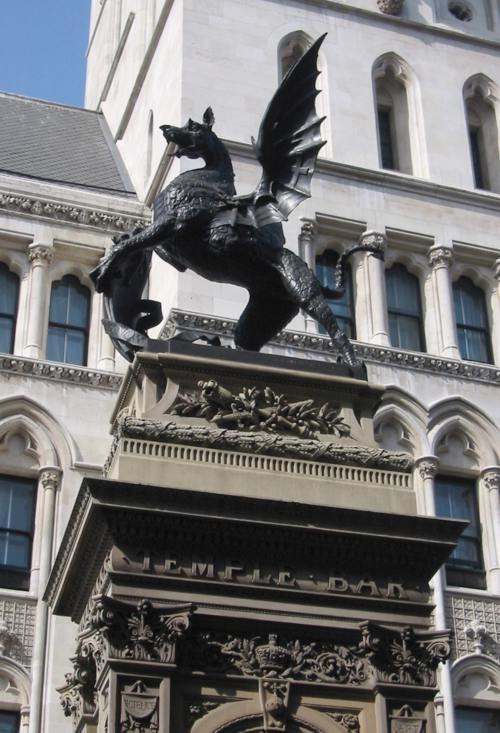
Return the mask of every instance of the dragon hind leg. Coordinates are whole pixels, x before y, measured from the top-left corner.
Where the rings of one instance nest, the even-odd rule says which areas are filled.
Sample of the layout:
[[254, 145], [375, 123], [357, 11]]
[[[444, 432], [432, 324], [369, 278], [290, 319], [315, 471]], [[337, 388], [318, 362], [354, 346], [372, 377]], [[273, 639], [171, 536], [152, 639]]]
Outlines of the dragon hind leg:
[[244, 349], [258, 351], [281, 330], [282, 330], [299, 311], [298, 305], [291, 300], [274, 298], [250, 293], [248, 304], [240, 317], [235, 330], [234, 341], [236, 346]]

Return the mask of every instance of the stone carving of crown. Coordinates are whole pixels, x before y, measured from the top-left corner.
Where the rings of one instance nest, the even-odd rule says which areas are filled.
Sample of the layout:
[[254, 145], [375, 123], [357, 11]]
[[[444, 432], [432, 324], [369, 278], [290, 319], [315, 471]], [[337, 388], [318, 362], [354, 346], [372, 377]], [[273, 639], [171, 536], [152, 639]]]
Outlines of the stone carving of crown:
[[260, 670], [265, 674], [272, 672], [277, 673], [283, 672], [289, 665], [291, 657], [290, 653], [285, 647], [278, 645], [276, 634], [269, 634], [269, 640], [267, 644], [256, 646], [255, 653]]

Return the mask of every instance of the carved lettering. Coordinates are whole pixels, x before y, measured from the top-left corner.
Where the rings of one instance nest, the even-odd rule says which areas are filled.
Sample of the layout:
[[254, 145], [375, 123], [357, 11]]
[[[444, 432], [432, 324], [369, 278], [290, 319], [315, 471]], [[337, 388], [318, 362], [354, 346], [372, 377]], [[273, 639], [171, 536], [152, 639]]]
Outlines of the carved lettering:
[[375, 582], [370, 580], [362, 579], [357, 585], [354, 590], [356, 594], [372, 596], [380, 596], [379, 590]]
[[345, 592], [349, 590], [349, 584], [344, 578], [331, 576], [330, 575], [328, 583], [328, 591], [333, 592]]
[[182, 571], [178, 564], [177, 560], [172, 558], [166, 557], [164, 564], [164, 572], [169, 574], [180, 575]]
[[296, 586], [297, 584], [295, 578], [290, 570], [283, 569], [279, 571], [278, 580], [278, 585], [283, 586]]
[[214, 578], [215, 576], [214, 563], [212, 559], [205, 561], [199, 561], [193, 560], [191, 566], [191, 575], [194, 577], [198, 576], [201, 577]]
[[403, 599], [407, 598], [407, 594], [403, 587], [401, 583], [389, 582], [387, 586], [386, 596], [389, 598]]
[[234, 576], [235, 573], [238, 573], [244, 570], [244, 566], [238, 561], [232, 560], [227, 560], [224, 575], [224, 579], [230, 581], [235, 579]]

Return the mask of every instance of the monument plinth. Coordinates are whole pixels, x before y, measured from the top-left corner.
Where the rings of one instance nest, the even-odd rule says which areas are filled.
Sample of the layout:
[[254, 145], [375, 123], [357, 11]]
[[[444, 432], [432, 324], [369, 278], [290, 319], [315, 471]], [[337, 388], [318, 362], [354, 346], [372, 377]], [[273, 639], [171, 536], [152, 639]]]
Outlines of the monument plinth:
[[194, 733], [277, 731], [317, 733], [433, 731], [432, 699], [436, 692], [436, 669], [449, 653], [448, 633], [432, 631], [430, 579], [452, 550], [465, 523], [416, 516], [409, 455], [378, 449], [373, 437], [373, 413], [384, 390], [352, 377], [346, 367], [172, 342], [165, 352], [138, 354], [123, 383], [112, 420], [114, 442], [103, 480], [87, 479], [82, 486], [48, 585], [47, 598], [55, 613], [69, 616], [80, 625], [72, 669], [61, 692], [64, 710], [79, 733], [123, 732]]

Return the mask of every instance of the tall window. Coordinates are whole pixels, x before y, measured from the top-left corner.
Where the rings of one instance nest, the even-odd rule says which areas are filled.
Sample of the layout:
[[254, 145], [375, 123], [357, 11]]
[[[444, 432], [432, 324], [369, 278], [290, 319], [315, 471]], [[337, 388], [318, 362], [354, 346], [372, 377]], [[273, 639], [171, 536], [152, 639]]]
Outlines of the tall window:
[[9, 353], [13, 353], [18, 301], [19, 281], [17, 276], [8, 269], [4, 264], [0, 264], [0, 352]]
[[88, 330], [89, 322], [90, 298], [90, 291], [79, 282], [75, 276], [66, 275], [59, 281], [53, 283], [50, 304], [48, 337], [47, 346], [47, 359], [60, 362], [85, 365], [87, 357]]
[[378, 135], [380, 166], [385, 169], [400, 171], [406, 173], [412, 173], [413, 169], [409, 118], [410, 120], [407, 87], [408, 76], [404, 63], [398, 58], [391, 55], [383, 57], [375, 64], [373, 72], [377, 129]]
[[3, 475], [0, 479], [0, 586], [28, 590], [29, 586], [34, 517], [35, 493], [36, 489], [34, 481], [27, 479]]
[[422, 314], [419, 282], [417, 277], [409, 273], [402, 265], [397, 264], [386, 271], [386, 285], [391, 345], [408, 350], [422, 351], [425, 349], [422, 324]]
[[[354, 314], [352, 276], [350, 266], [346, 264], [345, 275], [345, 293], [340, 299], [327, 299], [330, 307], [338, 323], [341, 330], [350, 338], [355, 338], [356, 335]], [[316, 258], [316, 273], [318, 278], [322, 285], [332, 290], [336, 290], [335, 279], [335, 269], [339, 254], [331, 250], [327, 250], [321, 255]]]
[[453, 286], [455, 312], [460, 353], [464, 360], [492, 363], [491, 345], [484, 294], [482, 290], [474, 285], [472, 281], [465, 277], [461, 277]]
[[476, 488], [476, 484], [474, 480], [449, 476], [437, 476], [434, 483], [436, 514], [441, 517], [467, 520], [469, 524], [462, 534], [455, 550], [447, 562], [447, 576], [450, 583], [474, 587], [484, 587], [484, 578], [479, 517]]
[[0, 711], [0, 733], [18, 733], [20, 721], [19, 720], [19, 716], [17, 712], [5, 711]]
[[464, 86], [464, 100], [469, 141], [471, 165], [475, 188], [500, 192], [500, 167], [499, 134], [496, 112], [496, 101], [497, 91], [493, 82], [480, 73], [468, 80]]

